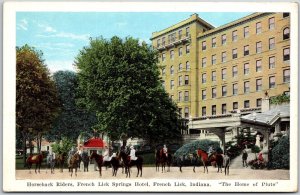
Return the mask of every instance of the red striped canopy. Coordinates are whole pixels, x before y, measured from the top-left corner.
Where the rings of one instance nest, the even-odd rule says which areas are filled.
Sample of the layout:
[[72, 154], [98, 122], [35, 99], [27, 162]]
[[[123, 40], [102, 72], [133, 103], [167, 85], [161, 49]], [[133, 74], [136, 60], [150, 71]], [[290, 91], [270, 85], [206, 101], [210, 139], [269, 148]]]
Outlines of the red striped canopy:
[[92, 138], [88, 140], [84, 143], [83, 147], [86, 148], [103, 148], [105, 144], [104, 143], [102, 139], [98, 138]]

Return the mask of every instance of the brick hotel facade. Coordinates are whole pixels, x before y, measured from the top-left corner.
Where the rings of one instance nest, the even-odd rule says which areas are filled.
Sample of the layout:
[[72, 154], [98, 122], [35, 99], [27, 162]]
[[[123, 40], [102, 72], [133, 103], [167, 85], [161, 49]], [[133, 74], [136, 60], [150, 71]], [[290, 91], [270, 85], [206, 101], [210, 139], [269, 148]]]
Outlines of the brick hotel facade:
[[152, 44], [159, 52], [160, 58], [159, 65], [161, 72], [161, 77], [163, 84], [173, 101], [177, 103], [181, 116], [186, 119], [213, 116], [221, 116], [231, 113], [240, 112], [248, 113], [252, 111], [260, 111], [262, 103], [262, 99], [267, 91], [270, 97], [280, 95], [284, 93], [289, 93], [290, 71], [290, 18], [288, 13], [254, 13], [222, 26], [216, 28], [193, 13], [189, 18], [161, 31], [152, 33]]

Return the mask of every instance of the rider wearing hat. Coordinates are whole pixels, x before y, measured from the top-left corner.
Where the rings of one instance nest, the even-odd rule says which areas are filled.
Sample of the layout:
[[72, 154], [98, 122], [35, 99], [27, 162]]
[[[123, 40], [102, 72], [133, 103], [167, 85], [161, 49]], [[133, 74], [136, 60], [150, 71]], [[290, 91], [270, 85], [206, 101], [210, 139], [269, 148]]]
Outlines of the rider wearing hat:
[[130, 160], [137, 160], [137, 157], [135, 155], [135, 151], [134, 146], [131, 146], [130, 149], [130, 153], [129, 157], [130, 155]]
[[168, 155], [168, 149], [164, 143], [163, 152], [167, 158]]

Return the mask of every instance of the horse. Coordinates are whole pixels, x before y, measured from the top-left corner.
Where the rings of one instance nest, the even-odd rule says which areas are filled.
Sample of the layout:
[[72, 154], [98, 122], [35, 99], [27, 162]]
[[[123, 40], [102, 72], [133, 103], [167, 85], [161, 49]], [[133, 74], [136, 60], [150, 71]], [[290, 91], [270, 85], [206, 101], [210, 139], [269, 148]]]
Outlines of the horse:
[[73, 174], [73, 169], [75, 169], [75, 176], [77, 176], [78, 161], [80, 160], [80, 155], [76, 152], [75, 154], [71, 156], [69, 163], [69, 172], [71, 172], [70, 176], [71, 174], [71, 178]]
[[211, 161], [215, 161], [218, 168], [218, 169], [217, 173], [218, 172], [220, 171], [222, 174], [223, 159], [223, 158], [222, 154], [220, 154], [216, 152], [215, 151], [212, 155], [212, 157]]
[[225, 175], [229, 175], [229, 171], [230, 161], [230, 156], [229, 158], [228, 154], [225, 153], [223, 159], [223, 163], [225, 171]]
[[156, 171], [159, 171], [159, 166], [161, 163], [162, 169], [162, 174], [165, 170], [165, 169], [166, 164], [168, 168], [167, 172], [170, 172], [170, 168], [172, 161], [172, 155], [169, 153], [167, 153], [167, 154], [163, 152], [163, 149], [161, 149], [156, 151]]
[[35, 171], [36, 174], [37, 172], [37, 167], [38, 169], [39, 174], [40, 172], [40, 168], [44, 157], [42, 153], [35, 155], [31, 155], [26, 159], [26, 163], [28, 167], [29, 171], [30, 174], [31, 172], [31, 170], [32, 164], [36, 164]]
[[208, 154], [204, 151], [200, 149], [196, 150], [198, 157], [200, 157], [201, 160], [204, 167], [204, 172], [205, 174], [205, 169], [208, 174], [208, 170], [207, 166], [209, 163], [210, 162], [208, 158]]
[[140, 172], [140, 177], [142, 177], [142, 170], [143, 158], [139, 156], [137, 156], [137, 160], [130, 160], [130, 156], [123, 151], [121, 149], [121, 152], [119, 154], [119, 159], [120, 157], [123, 161], [125, 166], [126, 179], [129, 175], [130, 178], [130, 168], [135, 165], [136, 165], [137, 169], [138, 170], [136, 178], [137, 177], [138, 177]]
[[47, 165], [46, 174], [47, 172], [48, 167], [50, 167], [51, 173], [52, 174], [54, 174], [55, 162], [56, 162], [55, 155], [54, 153], [49, 154], [51, 153], [49, 153], [47, 157]]
[[56, 161], [60, 170], [60, 172], [63, 172], [64, 165], [65, 159], [66, 154], [64, 153], [60, 153], [56, 155]]
[[82, 151], [81, 157], [83, 162], [84, 168], [84, 172], [87, 171], [88, 173], [88, 167], [90, 159], [89, 160], [88, 152], [84, 151], [83, 153]]

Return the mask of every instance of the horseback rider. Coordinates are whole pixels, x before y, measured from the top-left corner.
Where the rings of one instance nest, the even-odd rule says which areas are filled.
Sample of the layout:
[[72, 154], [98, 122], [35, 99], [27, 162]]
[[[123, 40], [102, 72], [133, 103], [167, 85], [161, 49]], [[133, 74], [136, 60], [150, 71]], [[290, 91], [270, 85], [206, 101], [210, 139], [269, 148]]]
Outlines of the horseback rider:
[[103, 161], [110, 161], [109, 152], [109, 150], [107, 146], [105, 146], [105, 149], [103, 155]]
[[167, 149], [166, 144], [164, 144], [163, 151], [163, 152], [165, 155], [165, 157], [168, 157], [168, 147]]
[[137, 160], [137, 157], [135, 155], [135, 151], [134, 146], [130, 146], [130, 152], [129, 157], [130, 155], [130, 161], [133, 160]]
[[208, 151], [207, 150], [208, 156], [209, 159], [211, 156], [215, 151], [213, 145], [210, 145]]

